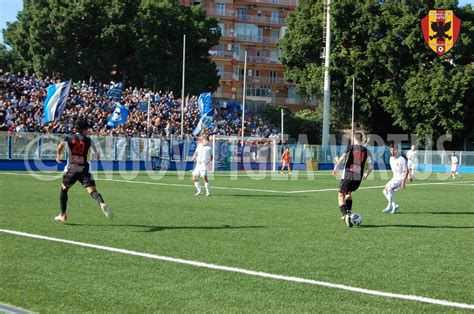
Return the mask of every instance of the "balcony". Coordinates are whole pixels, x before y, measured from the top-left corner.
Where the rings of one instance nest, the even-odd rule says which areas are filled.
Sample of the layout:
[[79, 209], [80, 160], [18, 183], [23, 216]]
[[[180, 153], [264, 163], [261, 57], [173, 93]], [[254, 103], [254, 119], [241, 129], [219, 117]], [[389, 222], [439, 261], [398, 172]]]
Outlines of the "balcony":
[[[277, 58], [268, 56], [263, 56], [247, 55], [247, 62], [253, 63], [257, 63], [276, 64], [281, 65], [281, 63]], [[236, 56], [239, 61], [244, 62], [245, 55], [242, 53], [238, 55], [236, 55]]]
[[255, 1], [257, 3], [267, 4], [284, 6], [291, 7], [295, 7], [297, 6], [299, 1], [297, 0], [252, 0]]
[[235, 59], [236, 57], [236, 53], [231, 51], [215, 50], [209, 50], [209, 55], [212, 57], [216, 58], [231, 59]]
[[237, 37], [234, 32], [227, 31], [223, 31], [221, 34], [221, 38], [230, 38], [232, 39]]
[[235, 0], [236, 3], [246, 4], [250, 5], [261, 4], [275, 6], [291, 7], [293, 8], [297, 6], [299, 1], [297, 0]]
[[233, 73], [234, 72], [222, 72], [218, 74], [220, 76], [220, 80], [227, 81], [239, 80], [238, 79], [238, 75]]
[[284, 98], [272, 97], [271, 100], [271, 104], [276, 105], [286, 105], [286, 106], [290, 105], [295, 106], [295, 105], [300, 106], [312, 106], [316, 107], [318, 104], [316, 100], [316, 99], [309, 100], [298, 97], [296, 98]]
[[269, 85], [273, 84], [277, 84], [281, 85], [282, 84], [286, 84], [285, 80], [282, 78], [266, 76], [252, 76], [247, 78], [246, 83], [251, 84], [265, 84]]
[[[246, 82], [248, 84], [263, 84], [270, 85], [275, 84], [282, 85], [282, 84], [286, 85], [291, 84], [286, 82], [283, 78], [266, 76], [248, 76]], [[232, 72], [221, 72], [220, 74], [219, 72], [220, 80], [227, 81], [234, 81], [238, 82], [243, 83], [243, 75], [238, 75]]]
[[236, 38], [240, 41], [241, 41], [256, 43], [275, 44], [278, 40], [278, 38], [276, 37], [261, 36], [243, 35], [237, 35]]
[[220, 17], [226, 17], [231, 18], [235, 17], [235, 11], [227, 10], [221, 10], [219, 9], [206, 7], [205, 9], [207, 14], [207, 15], [211, 16]]
[[286, 25], [286, 18], [276, 17], [259, 16], [255, 15], [247, 15], [237, 14], [237, 20], [246, 22], [262, 24], [280, 25], [282, 26]]

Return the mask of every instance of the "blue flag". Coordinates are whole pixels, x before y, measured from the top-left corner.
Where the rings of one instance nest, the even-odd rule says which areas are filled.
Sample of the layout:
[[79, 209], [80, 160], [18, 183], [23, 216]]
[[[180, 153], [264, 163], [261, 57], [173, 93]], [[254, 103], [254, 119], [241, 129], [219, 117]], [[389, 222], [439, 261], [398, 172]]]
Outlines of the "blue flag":
[[122, 94], [123, 84], [124, 86], [123, 82], [118, 82], [120, 83], [113, 84], [109, 89], [106, 95], [108, 97], [106, 98], [120, 99], [120, 98]]
[[54, 120], [59, 119], [63, 112], [65, 107], [68, 95], [71, 84], [71, 79], [70, 81], [54, 84], [46, 88], [47, 92], [47, 96], [44, 102], [44, 118], [46, 123]]
[[206, 93], [201, 93], [198, 99], [198, 106], [200, 113], [201, 117], [202, 116], [208, 113], [208, 112], [211, 108], [211, 93], [210, 92]]
[[237, 101], [233, 100], [232, 101], [230, 105], [230, 111], [232, 112], [236, 112], [240, 110], [240, 106]]
[[143, 103], [143, 101], [138, 103], [136, 108], [137, 108], [138, 111], [143, 112], [147, 112], [148, 110], [148, 102], [144, 101]]
[[210, 109], [205, 115], [201, 116], [201, 117], [198, 124], [193, 132], [193, 136], [197, 136], [201, 131], [204, 128], [212, 129], [213, 127], [214, 109]]
[[107, 124], [110, 127], [116, 127], [121, 124], [125, 123], [127, 121], [128, 111], [124, 106], [119, 103], [117, 103], [116, 107], [109, 120]]

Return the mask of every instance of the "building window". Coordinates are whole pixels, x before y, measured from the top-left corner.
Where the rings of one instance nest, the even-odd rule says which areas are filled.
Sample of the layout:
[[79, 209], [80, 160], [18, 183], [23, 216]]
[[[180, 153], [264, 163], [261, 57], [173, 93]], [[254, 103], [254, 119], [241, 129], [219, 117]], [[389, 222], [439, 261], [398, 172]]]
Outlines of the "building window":
[[248, 85], [246, 89], [246, 94], [247, 96], [264, 97], [271, 97], [272, 93], [271, 88], [270, 86], [262, 85]]
[[219, 15], [225, 15], [225, 4], [223, 3], [216, 3], [216, 14]]
[[279, 22], [279, 12], [277, 11], [272, 11], [271, 14], [271, 23], [278, 24]]
[[270, 83], [276, 83], [277, 81], [277, 71], [271, 70], [269, 72], [270, 79]]
[[222, 78], [223, 77], [224, 71], [224, 65], [222, 64], [217, 64], [216, 67], [218, 72], [218, 76], [219, 74]]
[[247, 19], [246, 14], [246, 8], [239, 8], [238, 11], [238, 19], [241, 20], [245, 20]]
[[271, 39], [271, 43], [276, 43], [278, 39], [279, 33], [279, 31], [277, 30], [272, 30], [270, 34]]
[[258, 37], [259, 31], [258, 27], [254, 24], [242, 23], [237, 23], [235, 24], [236, 26], [237, 38], [241, 40], [248, 41], [256, 41]]

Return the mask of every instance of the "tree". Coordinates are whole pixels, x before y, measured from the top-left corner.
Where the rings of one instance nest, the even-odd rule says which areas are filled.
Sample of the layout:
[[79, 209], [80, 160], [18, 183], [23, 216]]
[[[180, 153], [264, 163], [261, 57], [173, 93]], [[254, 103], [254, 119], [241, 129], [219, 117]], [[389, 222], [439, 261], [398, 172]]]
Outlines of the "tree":
[[117, 80], [126, 80], [128, 84], [152, 87], [155, 83], [162, 88], [177, 91], [181, 89], [183, 34], [187, 34], [186, 51], [186, 72], [188, 79], [186, 92], [197, 93], [206, 90], [214, 91], [218, 85], [218, 78], [215, 64], [211, 62], [208, 53], [209, 49], [217, 44], [220, 36], [217, 20], [205, 17], [205, 11], [200, 7], [193, 8], [182, 6], [171, 0], [122, 0], [118, 1], [100, 0], [37, 0], [25, 1], [24, 8], [20, 13], [17, 22], [9, 24], [4, 32], [5, 41], [19, 57], [20, 61], [40, 75], [55, 75], [76, 80], [87, 79], [91, 75], [102, 81], [107, 81], [113, 78]]
[[15, 58], [11, 50], [8, 50], [6, 46], [2, 44], [0, 44], [0, 69], [4, 70], [5, 71], [12, 71], [17, 70], [14, 68]]
[[[454, 136], [462, 134], [468, 120], [472, 122], [472, 117], [466, 118], [466, 114], [472, 114], [469, 108], [473, 77], [472, 60], [474, 25], [473, 9], [469, 6], [457, 9], [456, 1], [363, 1], [340, 0], [331, 2], [331, 15], [332, 47], [330, 64], [332, 100], [332, 106], [336, 108], [336, 112], [346, 115], [352, 87], [352, 77], [356, 77], [356, 120], [368, 131], [384, 135], [396, 131], [417, 132], [420, 137], [432, 132], [434, 136], [447, 133]], [[297, 91], [307, 96], [320, 92], [322, 76], [322, 62], [318, 53], [322, 47], [322, 22], [323, 6], [321, 0], [312, 0], [303, 2], [289, 20], [289, 29], [278, 45], [282, 50], [281, 60], [285, 66], [287, 77], [297, 83]], [[448, 53], [441, 57], [431, 51], [423, 41], [419, 20], [431, 9], [440, 7], [453, 10], [462, 20], [462, 31], [457, 43]]]
[[[322, 127], [322, 108], [312, 109], [306, 109], [295, 112], [291, 112], [289, 109], [280, 107], [270, 106], [266, 106], [262, 113], [265, 119], [269, 121], [280, 121], [281, 117], [281, 110], [284, 109], [284, 133], [289, 134], [291, 138], [298, 139], [299, 135], [305, 134], [308, 138], [308, 142], [316, 144], [321, 142]], [[338, 121], [332, 118], [331, 122], [331, 126], [334, 130], [342, 126], [337, 125]]]

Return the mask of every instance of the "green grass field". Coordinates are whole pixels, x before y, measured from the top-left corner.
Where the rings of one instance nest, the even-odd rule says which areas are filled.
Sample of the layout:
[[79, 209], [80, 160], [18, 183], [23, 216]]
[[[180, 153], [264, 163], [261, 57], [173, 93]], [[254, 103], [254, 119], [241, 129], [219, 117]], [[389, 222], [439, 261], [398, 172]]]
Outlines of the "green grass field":
[[[41, 181], [23, 173], [0, 172], [0, 229], [4, 229], [181, 259], [386, 292], [430, 298], [474, 305], [474, 241], [474, 175], [466, 175], [459, 181], [440, 180], [436, 175], [409, 184], [406, 190], [395, 194], [401, 210], [395, 215], [381, 213], [387, 202], [380, 187], [388, 180], [376, 172], [375, 179], [364, 181], [360, 190], [354, 193], [354, 211], [359, 213], [365, 218], [361, 227], [347, 228], [340, 218], [336, 190], [339, 182], [327, 172], [317, 172], [314, 180], [303, 175], [249, 178], [240, 174], [235, 178], [225, 173], [218, 174], [211, 182], [213, 188], [211, 197], [196, 197], [189, 171], [184, 179], [171, 172], [160, 180], [154, 180], [144, 173], [127, 181], [118, 174], [102, 173], [96, 175], [98, 189], [114, 212], [114, 219], [108, 222], [92, 198], [78, 184], [69, 191], [69, 221], [64, 223], [54, 221], [53, 217], [58, 214], [60, 179]], [[259, 277], [251, 275], [182, 264], [21, 236], [0, 232], [0, 302], [36, 312], [147, 312], [163, 311], [234, 312], [341, 312], [459, 312], [468, 311], [459, 308], [372, 295], [309, 284]], [[42, 178], [50, 178], [55, 174], [47, 173]]]

